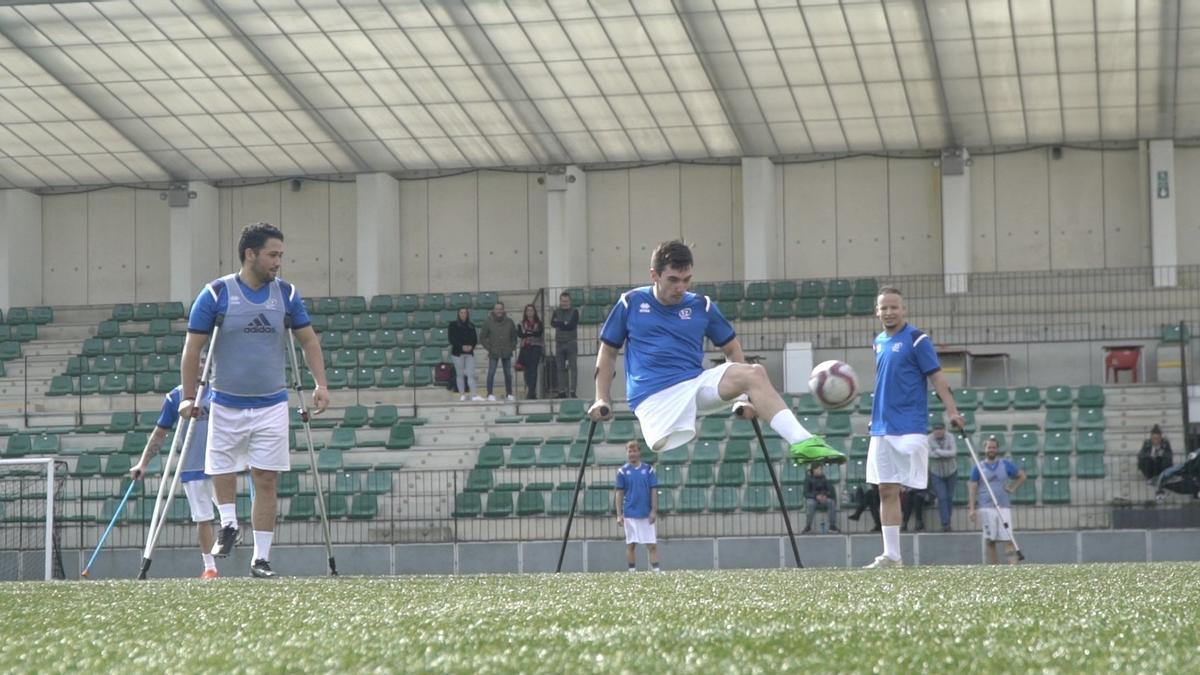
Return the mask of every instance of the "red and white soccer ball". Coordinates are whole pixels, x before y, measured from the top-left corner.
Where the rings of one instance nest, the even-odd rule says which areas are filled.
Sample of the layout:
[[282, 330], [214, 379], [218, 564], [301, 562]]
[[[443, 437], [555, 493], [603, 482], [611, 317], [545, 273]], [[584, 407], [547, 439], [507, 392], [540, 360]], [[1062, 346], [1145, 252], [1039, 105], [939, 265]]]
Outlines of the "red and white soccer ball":
[[832, 410], [840, 409], [851, 405], [854, 401], [858, 391], [858, 381], [854, 370], [846, 363], [836, 360], [831, 360], [820, 363], [813, 369], [809, 382], [810, 389], [824, 408]]

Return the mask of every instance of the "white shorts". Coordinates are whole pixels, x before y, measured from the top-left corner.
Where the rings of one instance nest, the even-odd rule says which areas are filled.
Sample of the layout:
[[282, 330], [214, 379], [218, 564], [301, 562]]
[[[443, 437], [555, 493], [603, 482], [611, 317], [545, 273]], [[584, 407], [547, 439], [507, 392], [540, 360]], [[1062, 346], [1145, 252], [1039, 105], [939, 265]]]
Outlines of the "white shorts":
[[655, 524], [650, 522], [649, 518], [634, 518], [626, 517], [624, 520], [624, 527], [626, 539], [626, 544], [656, 544], [656, 528]]
[[182, 485], [191, 511], [192, 522], [209, 522], [215, 519], [213, 506], [216, 502], [211, 479], [184, 482]]
[[[1002, 507], [998, 508], [977, 508], [978, 519], [981, 526], [984, 539], [988, 541], [1012, 541], [1011, 527], [1012, 523], [1011, 516], [1011, 509]], [[1008, 522], [1011, 528], [1005, 528], [1002, 523]]]
[[248, 467], [281, 472], [290, 470], [288, 441], [289, 419], [287, 402], [281, 402], [270, 407], [243, 409], [223, 406], [214, 402], [210, 404], [210, 415], [205, 470], [210, 476], [242, 472]]
[[693, 379], [681, 382], [651, 395], [640, 403], [635, 412], [640, 424], [642, 433], [648, 445], [657, 452], [681, 446], [691, 441], [696, 435], [696, 415], [710, 413], [733, 405], [733, 400], [727, 401], [720, 399], [719, 384], [726, 370], [734, 364], [727, 362], [704, 371]]
[[923, 433], [885, 436], [871, 436], [866, 466], [866, 482], [871, 484], [894, 483], [914, 489], [923, 489], [927, 488], [929, 447], [927, 438]]

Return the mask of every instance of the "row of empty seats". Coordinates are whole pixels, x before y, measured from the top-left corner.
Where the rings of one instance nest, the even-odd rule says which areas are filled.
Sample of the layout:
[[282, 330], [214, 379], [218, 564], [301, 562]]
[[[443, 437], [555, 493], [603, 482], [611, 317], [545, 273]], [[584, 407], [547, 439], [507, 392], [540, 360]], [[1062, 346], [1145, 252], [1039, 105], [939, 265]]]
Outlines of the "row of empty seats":
[[54, 319], [54, 312], [52, 307], [46, 306], [38, 306], [34, 307], [11, 307], [6, 314], [0, 309], [0, 324], [6, 324], [12, 326], [27, 324], [35, 324], [42, 325], [51, 323]]

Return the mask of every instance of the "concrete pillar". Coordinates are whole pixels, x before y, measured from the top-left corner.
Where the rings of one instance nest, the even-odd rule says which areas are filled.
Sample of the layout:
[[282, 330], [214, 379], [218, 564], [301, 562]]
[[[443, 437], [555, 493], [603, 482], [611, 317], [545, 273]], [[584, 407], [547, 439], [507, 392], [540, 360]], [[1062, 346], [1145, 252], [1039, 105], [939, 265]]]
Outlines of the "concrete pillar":
[[[586, 173], [575, 166], [568, 166], [563, 173], [547, 173], [541, 179], [546, 189], [547, 209], [547, 242], [548, 288], [561, 289], [574, 286], [585, 286], [589, 285], [587, 256], [588, 248], [587, 197]], [[551, 303], [558, 301], [555, 296]]]
[[743, 260], [744, 276], [746, 280], [769, 280], [783, 277], [783, 271], [781, 263], [780, 226], [777, 211], [777, 192], [776, 167], [769, 158], [757, 157], [742, 158]]
[[229, 253], [233, 263], [228, 270], [222, 270], [220, 266], [219, 245], [219, 194], [217, 188], [207, 184], [194, 182], [187, 185], [186, 190], [196, 195], [190, 198], [185, 206], [170, 206], [170, 299], [182, 302], [189, 307], [205, 284], [226, 273], [240, 269], [236, 250]]
[[1152, 259], [1155, 286], [1175, 286], [1177, 281], [1177, 230], [1174, 169], [1174, 140], [1161, 140], [1149, 141], [1149, 182]]
[[379, 294], [398, 293], [401, 289], [400, 220], [400, 183], [387, 173], [359, 174], [356, 179], [357, 193], [357, 294], [367, 298]]
[[968, 292], [968, 276], [971, 271], [972, 206], [969, 156], [965, 148], [943, 152], [941, 167], [941, 201], [942, 211], [944, 287], [947, 294]]
[[30, 306], [43, 304], [42, 284], [42, 220], [41, 197], [22, 189], [0, 190], [0, 308], [7, 310], [14, 306]]

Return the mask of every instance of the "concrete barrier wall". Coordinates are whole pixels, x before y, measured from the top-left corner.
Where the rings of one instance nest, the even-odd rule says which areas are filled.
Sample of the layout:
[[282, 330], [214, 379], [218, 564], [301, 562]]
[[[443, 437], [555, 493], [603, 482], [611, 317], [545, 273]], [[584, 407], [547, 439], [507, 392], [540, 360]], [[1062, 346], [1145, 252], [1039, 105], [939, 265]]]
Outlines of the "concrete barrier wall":
[[[512, 542], [335, 546], [339, 573], [346, 575], [398, 575], [528, 573], [553, 572], [558, 560], [559, 542]], [[1200, 561], [1200, 537], [1195, 530], [1105, 530], [1019, 533], [1019, 541], [1029, 563]], [[786, 537], [664, 539], [659, 546], [663, 567], [668, 570], [693, 569], [764, 569], [793, 567], [793, 557]], [[922, 565], [982, 564], [985, 555], [980, 535], [973, 533], [933, 533], [901, 536], [905, 561]], [[870, 562], [882, 549], [878, 535], [822, 535], [797, 538], [801, 559], [807, 568], [858, 567]], [[563, 561], [563, 572], [623, 571], [626, 566], [622, 541], [570, 541]], [[325, 549], [321, 546], [276, 546], [271, 560], [275, 570], [285, 576], [323, 576], [327, 571]], [[198, 551], [178, 548], [156, 551], [150, 577], [197, 577], [202, 569]], [[104, 550], [89, 574], [94, 579], [134, 578], [139, 568], [141, 549]], [[0, 580], [41, 579], [43, 559], [39, 553], [2, 551], [0, 555]], [[246, 576], [250, 561], [251, 547], [243, 546], [217, 565], [224, 576]], [[65, 550], [62, 556], [68, 579], [76, 579], [89, 551]], [[644, 548], [638, 547], [638, 569], [648, 568]]]

